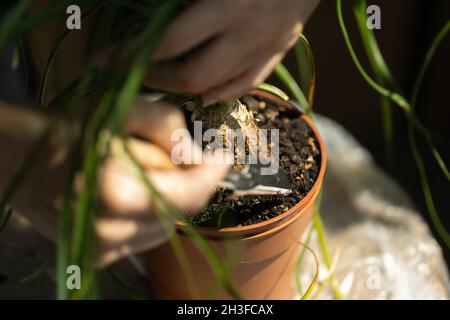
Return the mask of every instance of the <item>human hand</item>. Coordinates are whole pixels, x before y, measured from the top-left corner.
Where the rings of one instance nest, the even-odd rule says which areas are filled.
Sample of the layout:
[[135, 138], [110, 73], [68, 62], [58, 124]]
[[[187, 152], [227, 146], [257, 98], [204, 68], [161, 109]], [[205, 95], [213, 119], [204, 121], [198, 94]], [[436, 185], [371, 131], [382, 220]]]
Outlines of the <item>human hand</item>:
[[[125, 130], [127, 134], [140, 137], [140, 139], [129, 138], [129, 148], [142, 167], [150, 180], [162, 196], [186, 214], [194, 213], [206, 204], [217, 183], [223, 179], [229, 167], [220, 152], [210, 155], [203, 155], [204, 164], [178, 167], [171, 163], [170, 152], [175, 143], [170, 137], [174, 129], [185, 128], [184, 117], [179, 109], [161, 102], [151, 103], [141, 96], [135, 103], [125, 124]], [[113, 154], [106, 159], [101, 168], [98, 183], [98, 189], [101, 202], [101, 211], [97, 216], [95, 226], [98, 238], [98, 266], [104, 267], [125, 256], [153, 248], [167, 240], [167, 236], [153, 209], [151, 197], [137, 174], [126, 161]], [[53, 141], [52, 145], [57, 145], [45, 149], [37, 159], [34, 167], [12, 201], [11, 206], [30, 220], [33, 226], [50, 240], [57, 241], [58, 218], [62, 203], [61, 195], [66, 185], [67, 174], [70, 166], [67, 157], [66, 143]], [[20, 110], [21, 114], [4, 119], [9, 124], [15, 119], [21, 120], [18, 131], [10, 125], [8, 132], [16, 131], [8, 136], [0, 129], [0, 138], [2, 154], [8, 154], [0, 164], [0, 172], [3, 178], [0, 182], [0, 192], [4, 191], [9, 172], [15, 172], [17, 168], [7, 164], [19, 163], [25, 152], [20, 152], [20, 156], [11, 157], [25, 143], [29, 149], [31, 137], [40, 135], [36, 130], [42, 131], [46, 120], [37, 115], [26, 113]], [[203, 152], [191, 139], [190, 146], [194, 152]], [[30, 132], [23, 139], [24, 134], [27, 130]], [[78, 185], [84, 183], [78, 180]], [[26, 129], [31, 126], [33, 130]]]
[[201, 94], [206, 105], [211, 104], [219, 100], [227, 100], [235, 98], [264, 81], [291, 46], [295, 43], [307, 20], [320, 0], [200, 0], [188, 7], [167, 29], [149, 66], [146, 84], [153, 88], [176, 92]]
[[[215, 154], [203, 154], [203, 164], [177, 167], [172, 163], [169, 155], [177, 142], [172, 140], [171, 136], [175, 129], [186, 129], [185, 120], [180, 110], [161, 101], [150, 105], [144, 98], [139, 98], [135, 104], [125, 126], [127, 133], [145, 139], [141, 140], [134, 139], [129, 142], [129, 146], [133, 154], [145, 171], [148, 177], [162, 196], [183, 212], [189, 214], [195, 213], [205, 205], [212, 194], [216, 186], [225, 176], [232, 161], [227, 155], [217, 150]], [[167, 236], [152, 208], [152, 200], [148, 191], [130, 167], [115, 156], [105, 161], [100, 178], [100, 193], [102, 198], [103, 208], [101, 217], [97, 221], [96, 227], [100, 242], [100, 248], [99, 265], [106, 265], [126, 255], [147, 250], [156, 246], [167, 240]], [[183, 160], [189, 162], [202, 151], [190, 137], [189, 145], [184, 147], [190, 148], [189, 159], [173, 159], [177, 161]]]

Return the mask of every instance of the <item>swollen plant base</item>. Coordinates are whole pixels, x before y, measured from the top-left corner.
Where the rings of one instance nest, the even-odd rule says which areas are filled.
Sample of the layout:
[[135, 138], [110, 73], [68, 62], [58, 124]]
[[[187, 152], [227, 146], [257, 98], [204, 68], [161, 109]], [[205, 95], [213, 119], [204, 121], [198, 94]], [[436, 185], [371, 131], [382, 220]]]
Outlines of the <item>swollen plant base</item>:
[[240, 100], [247, 107], [259, 128], [264, 129], [279, 129], [280, 157], [280, 166], [289, 173], [292, 192], [287, 195], [263, 196], [248, 196], [233, 200], [228, 198], [230, 191], [222, 189], [218, 189], [206, 208], [191, 218], [194, 224], [201, 226], [215, 228], [223, 228], [249, 225], [269, 220], [290, 209], [308, 194], [317, 179], [321, 164], [321, 156], [318, 142], [313, 132], [306, 122], [298, 117], [299, 113], [295, 110], [288, 110], [283, 106], [279, 106], [270, 100], [260, 99], [247, 95]]
[[[241, 171], [245, 166], [239, 163], [239, 159], [244, 159], [249, 154], [257, 154], [258, 132], [259, 128], [252, 112], [240, 100], [236, 100], [221, 102], [206, 108], [200, 107], [198, 102], [193, 101], [185, 103], [188, 109], [192, 111], [194, 120], [200, 120], [205, 124], [201, 128], [210, 129], [215, 129], [218, 136], [222, 137], [223, 143], [223, 148], [230, 150], [234, 150], [234, 157], [235, 163], [232, 168], [236, 171]], [[236, 143], [236, 138], [229, 133], [239, 130], [245, 138], [244, 144], [240, 145]], [[205, 142], [204, 147], [209, 143]]]

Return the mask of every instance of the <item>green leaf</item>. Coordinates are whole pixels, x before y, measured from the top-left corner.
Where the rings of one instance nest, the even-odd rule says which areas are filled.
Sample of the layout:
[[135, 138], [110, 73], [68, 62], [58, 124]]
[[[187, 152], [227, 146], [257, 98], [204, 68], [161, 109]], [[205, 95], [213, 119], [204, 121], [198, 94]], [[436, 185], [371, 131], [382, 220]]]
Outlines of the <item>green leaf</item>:
[[258, 88], [269, 92], [276, 95], [284, 100], [288, 100], [289, 98], [287, 94], [277, 87], [267, 83], [263, 83], [259, 85]]
[[300, 299], [303, 300], [307, 300], [311, 293], [314, 289], [317, 283], [319, 275], [320, 265], [319, 260], [316, 254], [315, 253], [309, 246], [305, 245], [304, 246], [306, 250], [307, 250], [313, 255], [316, 267], [315, 275], [314, 276], [312, 281], [303, 295]]
[[157, 7], [154, 6], [150, 7], [147, 6], [138, 2], [130, 0], [121, 0], [120, 3], [121, 5], [138, 13], [147, 16], [148, 18], [152, 18], [155, 15]]
[[5, 17], [0, 26], [0, 51], [4, 48], [13, 37], [12, 35], [15, 34], [15, 30], [20, 22], [23, 18], [30, 6], [33, 0], [23, 0], [18, 2], [18, 3], [14, 8], [9, 11], [7, 16]]
[[410, 123], [408, 131], [409, 141], [414, 159], [418, 170], [424, 196], [426, 205], [431, 219], [434, 226], [447, 248], [450, 249], [450, 236], [443, 223], [436, 209], [432, 195], [431, 188], [428, 179], [424, 162], [420, 153], [418, 149], [412, 125]]
[[[408, 132], [410, 145], [415, 163], [418, 169], [421, 183], [428, 211], [430, 215], [432, 222], [445, 244], [450, 248], [450, 237], [448, 232], [442, 222], [435, 207], [423, 160], [417, 146], [414, 134], [415, 129], [424, 136], [432, 153], [446, 177], [450, 182], [450, 175], [446, 166], [442, 158], [437, 150], [434, 146], [430, 133], [427, 129], [416, 116], [414, 112], [414, 108], [417, 98], [419, 88], [432, 57], [438, 46], [448, 32], [450, 27], [448, 22], [439, 33], [433, 42], [431, 47], [427, 54], [414, 88], [413, 93], [414, 102], [410, 103], [401, 94], [387, 89], [369, 76], [362, 66], [354, 50], [347, 31], [343, 17], [341, 0], [336, 0], [337, 16], [342, 33], [351, 57], [359, 72], [370, 86], [382, 96], [390, 100], [402, 108], [409, 124]], [[384, 62], [380, 62], [381, 53], [376, 54], [377, 58], [371, 52], [373, 62], [378, 64], [374, 69], [380, 79], [386, 78], [386, 81], [393, 82], [387, 73], [388, 69]], [[374, 37], [369, 44], [371, 50], [379, 50], [374, 44]], [[357, 13], [357, 19], [361, 20], [361, 8], [359, 8]], [[361, 6], [362, 1], [356, 4]]]
[[[413, 111], [415, 110], [421, 86], [423, 82], [425, 75], [432, 60], [437, 50], [446, 36], [447, 36], [450, 31], [450, 20], [448, 20], [441, 29], [433, 40], [431, 45], [426, 54], [413, 88], [411, 100], [411, 107]], [[435, 159], [449, 182], [450, 180], [450, 173], [442, 157], [437, 149], [434, 145], [430, 133], [427, 131], [423, 133]]]
[[302, 91], [304, 92], [308, 92], [308, 107], [305, 111], [306, 115], [311, 115], [314, 101], [314, 97], [316, 78], [316, 74], [315, 61], [313, 53], [309, 42], [304, 34], [301, 34], [295, 46], [295, 53], [301, 81]]
[[301, 89], [293, 77], [283, 64], [279, 63], [275, 68], [275, 73], [284, 84], [297, 102], [305, 111], [309, 109], [308, 101], [303, 93]]
[[[365, 51], [372, 69], [375, 75], [375, 80], [382, 85], [398, 91], [398, 87], [384, 59], [374, 34], [374, 31], [368, 28], [366, 23], [367, 19], [366, 8], [367, 10], [367, 4], [365, 0], [355, 0], [353, 3], [353, 10], [354, 14]], [[383, 132], [385, 143], [386, 156], [388, 167], [391, 167], [393, 162], [394, 138], [394, 132], [393, 115], [391, 103], [389, 99], [382, 96], [380, 100], [382, 116]]]
[[[306, 237], [305, 241], [299, 256], [296, 262], [295, 273], [295, 278], [297, 290], [300, 295], [302, 295], [302, 291], [301, 276], [301, 268], [305, 255], [307, 249], [306, 248], [310, 243], [312, 238], [313, 232], [314, 234], [315, 229], [311, 226]], [[319, 205], [316, 202], [315, 206]]]
[[336, 0], [337, 14], [340, 28], [352, 60], [361, 75], [371, 87], [381, 95], [391, 100], [406, 111], [410, 113], [410, 105], [408, 101], [400, 94], [392, 91], [386, 88], [379, 84], [372, 78], [369, 75], [366, 71], [362, 66], [357, 56], [349, 37], [347, 29], [344, 21], [342, 9], [342, 0]]
[[148, 178], [144, 171], [139, 164], [134, 158], [130, 151], [126, 150], [128, 156], [132, 161], [134, 167], [151, 196], [153, 196], [152, 199], [159, 199], [158, 204], [160, 205], [161, 211], [157, 210], [156, 211], [160, 216], [161, 221], [166, 228], [172, 226], [172, 221], [167, 218], [171, 217], [184, 223], [186, 233], [197, 248], [203, 253], [213, 272], [223, 287], [233, 298], [241, 300], [242, 298], [240, 294], [233, 285], [228, 272], [217, 254], [200, 233], [193, 227], [184, 214], [179, 211], [176, 207], [165, 201], [163, 197], [159, 193]]
[[[322, 256], [325, 262], [325, 264], [328, 270], [331, 270], [332, 264], [327, 245], [326, 243], [325, 232], [323, 225], [322, 219], [319, 212], [319, 207], [315, 205], [315, 209], [313, 215], [313, 225], [318, 235], [319, 242], [319, 246], [321, 250]], [[340, 300], [344, 300], [344, 297], [335, 284], [334, 274], [330, 274], [329, 279], [330, 277], [330, 285], [336, 299]], [[321, 190], [318, 196], [316, 201], [320, 203], [322, 195], [323, 190]]]
[[420, 88], [423, 82], [425, 75], [432, 60], [438, 48], [441, 44], [444, 39], [450, 31], [450, 21], [449, 19], [438, 33], [432, 42], [431, 46], [427, 51], [425, 58], [421, 65], [420, 70], [415, 82], [413, 89], [411, 101], [412, 109], [414, 109], [417, 103], [417, 99], [419, 94]]
[[65, 14], [66, 8], [70, 5], [80, 5], [91, 2], [93, 0], [64, 0], [54, 1], [40, 9], [32, 15], [26, 16], [28, 10], [29, 10], [33, 0], [21, 0], [8, 14], [0, 26], [0, 51], [11, 41], [24, 35], [24, 33], [29, 31], [39, 25], [60, 14]]
[[47, 270], [50, 260], [51, 259], [47, 258], [43, 262], [36, 270], [29, 274], [25, 276], [19, 278], [15, 278], [8, 280], [4, 283], [0, 284], [3, 286], [18, 285], [27, 283], [31, 282], [36, 279], [40, 276]]
[[38, 278], [47, 268], [49, 264], [50, 260], [48, 258], [44, 260], [44, 261], [39, 267], [39, 268], [32, 273], [26, 276], [19, 279], [19, 283], [23, 284], [26, 283], [30, 282]]
[[0, 208], [1, 209], [0, 213], [0, 234], [2, 233], [6, 226], [9, 220], [13, 213], [13, 210], [9, 207], [3, 207], [5, 208]]
[[373, 31], [367, 27], [366, 20], [367, 22], [367, 16], [366, 12], [367, 6], [366, 0], [355, 0], [353, 4], [353, 10], [366, 54], [373, 71], [380, 82], [384, 85], [386, 85], [395, 90], [399, 89], [386, 63], [378, 45], [376, 38]]
[[11, 64], [11, 69], [13, 70], [17, 70], [18, 66], [19, 68], [20, 56], [20, 51], [19, 46], [16, 46], [14, 50], [12, 59]]
[[[59, 35], [51, 49], [49, 56], [46, 61], [41, 78], [38, 96], [39, 105], [44, 107], [45, 92], [49, 74], [53, 62], [61, 46], [66, 39], [73, 31], [65, 28], [63, 32]], [[105, 1], [101, 1], [96, 3], [84, 12], [81, 17], [82, 22], [87, 18], [98, 10], [108, 2]]]

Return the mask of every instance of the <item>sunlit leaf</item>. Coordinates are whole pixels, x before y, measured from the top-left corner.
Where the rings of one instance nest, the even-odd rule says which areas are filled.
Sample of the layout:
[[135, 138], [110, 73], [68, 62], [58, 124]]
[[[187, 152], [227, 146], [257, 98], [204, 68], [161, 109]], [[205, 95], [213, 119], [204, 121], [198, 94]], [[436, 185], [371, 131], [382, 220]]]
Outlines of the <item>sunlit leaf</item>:
[[304, 110], [308, 110], [309, 106], [308, 101], [303, 93], [301, 89], [291, 74], [281, 62], [275, 67], [275, 73], [284, 84], [297, 102]]

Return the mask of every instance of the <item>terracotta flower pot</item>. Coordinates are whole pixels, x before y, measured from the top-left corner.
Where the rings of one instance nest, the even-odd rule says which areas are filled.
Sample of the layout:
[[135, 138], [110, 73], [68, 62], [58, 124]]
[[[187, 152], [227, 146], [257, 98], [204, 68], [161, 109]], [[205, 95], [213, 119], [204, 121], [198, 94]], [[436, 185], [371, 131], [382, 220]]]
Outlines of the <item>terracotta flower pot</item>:
[[[326, 156], [324, 143], [314, 123], [306, 115], [299, 115], [311, 128], [319, 142], [321, 154], [321, 165], [318, 177], [309, 193], [291, 209], [270, 220], [247, 226], [216, 229], [198, 227], [199, 231], [216, 251], [229, 270], [233, 284], [244, 299], [290, 299], [294, 293], [294, 282], [295, 266], [300, 250], [299, 241], [303, 233], [311, 221], [314, 204], [322, 184], [326, 165]], [[169, 242], [147, 253], [149, 257], [148, 269], [153, 296], [159, 299], [192, 299], [191, 294], [176, 257]], [[177, 223], [178, 233], [192, 269], [194, 281], [202, 298], [226, 299], [230, 298], [226, 291], [220, 287], [203, 255], [183, 232], [183, 224]], [[261, 90], [255, 90], [251, 92], [255, 96], [271, 100], [278, 105], [282, 105], [288, 108], [295, 108], [292, 104], [271, 93]]]

